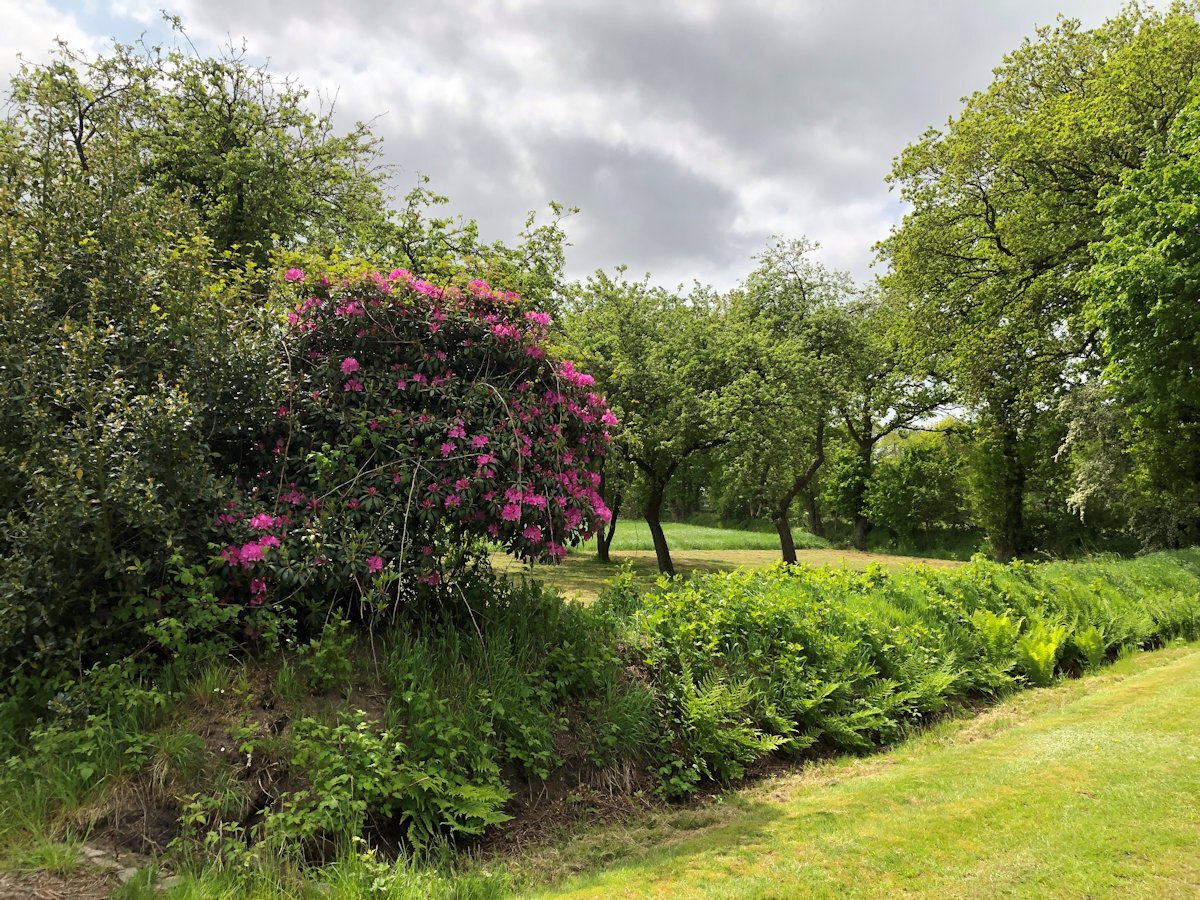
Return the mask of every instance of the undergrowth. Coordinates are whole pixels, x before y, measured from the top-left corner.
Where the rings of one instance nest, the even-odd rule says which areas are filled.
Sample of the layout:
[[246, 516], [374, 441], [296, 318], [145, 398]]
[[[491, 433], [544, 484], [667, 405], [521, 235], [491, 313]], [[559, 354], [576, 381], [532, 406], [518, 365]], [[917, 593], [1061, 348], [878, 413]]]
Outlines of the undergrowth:
[[265, 896], [296, 895], [304, 879], [387, 885], [383, 895], [489, 896], [507, 883], [475, 866], [468, 882], [444, 882], [431, 862], [448, 865], [539, 803], [583, 811], [594, 798], [687, 798], [706, 784], [735, 782], [769, 759], [867, 751], [894, 741], [939, 713], [1092, 669], [1122, 653], [1200, 636], [1200, 551], [1006, 567], [980, 561], [954, 571], [913, 568], [897, 573], [791, 568], [695, 576], [640, 594], [624, 576], [593, 606], [568, 602], [538, 587], [483, 580], [455, 603], [397, 617], [387, 629], [363, 635], [335, 616], [302, 644], [266, 657], [184, 655], [172, 661], [133, 660], [45, 684], [13, 687], [0, 706], [0, 861], [37, 856], [30, 848], [103, 839], [188, 873], [192, 896], [235, 896], [238, 883]]

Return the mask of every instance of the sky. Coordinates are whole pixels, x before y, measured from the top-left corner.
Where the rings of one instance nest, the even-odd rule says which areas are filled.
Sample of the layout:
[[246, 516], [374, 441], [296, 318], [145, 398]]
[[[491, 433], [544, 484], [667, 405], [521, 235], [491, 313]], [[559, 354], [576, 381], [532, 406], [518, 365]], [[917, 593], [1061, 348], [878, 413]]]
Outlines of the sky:
[[884, 180], [896, 155], [931, 126], [942, 126], [961, 106], [961, 98], [986, 86], [1003, 55], [1061, 12], [1093, 26], [1119, 11], [1121, 0], [628, 0], [407, 0], [401, 3], [349, 0], [0, 0], [0, 76], [6, 81], [23, 59], [44, 60], [56, 37], [94, 53], [116, 40], [172, 40], [160, 9], [181, 17], [192, 42], [205, 54], [230, 41], [321, 95], [334, 98], [338, 122], [373, 121], [400, 196], [423, 175], [451, 201], [450, 211], [478, 220], [484, 238], [512, 240], [531, 210], [546, 216], [551, 200], [581, 209], [566, 221], [568, 274], [575, 277], [620, 264], [667, 287], [699, 280], [725, 291], [743, 280], [772, 236], [807, 237], [820, 243], [819, 260], [864, 282], [874, 276], [872, 246], [900, 221], [904, 208]]

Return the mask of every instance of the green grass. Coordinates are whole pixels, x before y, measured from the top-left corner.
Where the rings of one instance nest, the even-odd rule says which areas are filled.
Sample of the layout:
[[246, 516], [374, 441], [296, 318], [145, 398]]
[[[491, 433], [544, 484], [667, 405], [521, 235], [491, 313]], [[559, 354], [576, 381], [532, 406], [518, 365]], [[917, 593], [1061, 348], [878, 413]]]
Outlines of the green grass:
[[[592, 554], [575, 551], [559, 564], [527, 566], [501, 553], [492, 554], [492, 564], [496, 569], [514, 576], [525, 576], [544, 583], [568, 596], [591, 602], [596, 598], [625, 565], [632, 570], [636, 585], [643, 590], [651, 588], [660, 576], [653, 550], [613, 550], [610, 563], [602, 563]], [[763, 569], [780, 562], [779, 548], [775, 546], [769, 549], [672, 550], [672, 557], [678, 574], [685, 577], [694, 573], [711, 573], [741, 569]], [[864, 570], [872, 564], [893, 571], [917, 564], [941, 568], [957, 566], [959, 561], [927, 559], [829, 548], [797, 550], [798, 561], [803, 565]]]
[[[671, 551], [700, 550], [779, 550], [779, 537], [775, 531], [759, 531], [734, 529], [668, 522], [662, 526]], [[654, 549], [648, 526], [640, 519], [619, 518], [611, 549], [615, 551], [650, 551]], [[793, 539], [798, 549], [828, 548], [828, 542], [804, 531], [793, 529]], [[590, 542], [574, 552], [578, 553], [595, 553], [595, 542]]]
[[585, 870], [616, 860], [624, 861], [536, 896], [555, 897], [710, 897], [733, 898], [809, 896], [1195, 896], [1200, 890], [1200, 796], [1200, 647], [1190, 645], [1126, 658], [1099, 675], [1023, 693], [973, 720], [946, 721], [888, 753], [862, 759], [841, 759], [719, 798], [705, 809], [688, 808], [623, 826], [582, 832], [569, 842], [513, 865], [545, 874]]

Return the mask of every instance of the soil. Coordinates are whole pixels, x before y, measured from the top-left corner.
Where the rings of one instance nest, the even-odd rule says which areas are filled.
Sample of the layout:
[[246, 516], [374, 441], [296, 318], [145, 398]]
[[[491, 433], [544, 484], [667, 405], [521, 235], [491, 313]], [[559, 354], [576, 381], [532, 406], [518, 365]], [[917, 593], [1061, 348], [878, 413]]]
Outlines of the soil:
[[70, 873], [62, 874], [45, 872], [27, 873], [0, 873], [0, 896], [8, 900], [101, 900], [110, 896], [119, 883], [115, 874], [81, 866]]

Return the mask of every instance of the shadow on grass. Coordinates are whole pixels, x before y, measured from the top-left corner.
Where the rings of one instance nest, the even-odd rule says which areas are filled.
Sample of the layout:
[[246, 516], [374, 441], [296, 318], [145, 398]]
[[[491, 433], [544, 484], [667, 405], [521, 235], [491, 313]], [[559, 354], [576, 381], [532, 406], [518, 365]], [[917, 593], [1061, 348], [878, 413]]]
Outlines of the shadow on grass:
[[[610, 563], [600, 562], [593, 554], [575, 551], [558, 565], [527, 565], [501, 553], [492, 554], [493, 568], [512, 577], [523, 577], [541, 582], [567, 595], [589, 602], [594, 601], [625, 564], [631, 567], [637, 586], [643, 590], [653, 587], [660, 575], [653, 551], [613, 551]], [[694, 573], [711, 573], [742, 568], [751, 569], [767, 568], [781, 561], [777, 550], [745, 549], [699, 550], [674, 550], [672, 556], [678, 576], [685, 578]], [[798, 562], [802, 565], [864, 569], [873, 564], [892, 570], [914, 565], [949, 567], [962, 564], [956, 561], [927, 559], [835, 549], [797, 550]]]

